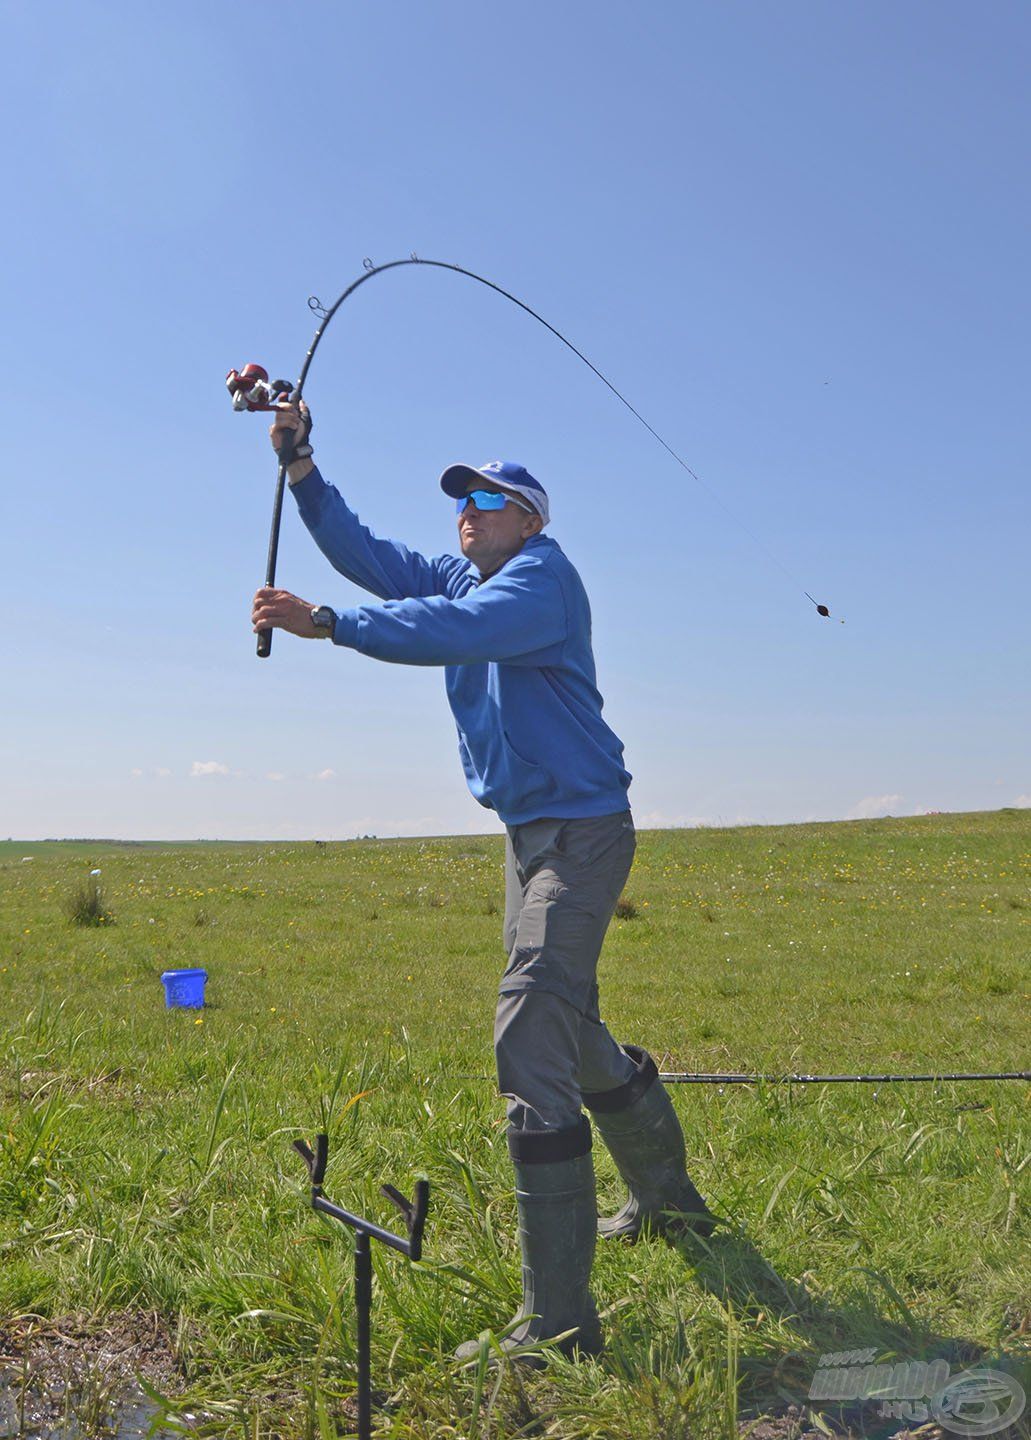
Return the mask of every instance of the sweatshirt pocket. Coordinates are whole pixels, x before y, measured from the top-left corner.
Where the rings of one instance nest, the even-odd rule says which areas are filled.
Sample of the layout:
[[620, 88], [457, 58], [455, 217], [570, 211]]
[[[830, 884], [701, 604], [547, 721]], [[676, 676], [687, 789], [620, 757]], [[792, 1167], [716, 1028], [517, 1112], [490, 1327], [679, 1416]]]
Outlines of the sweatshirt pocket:
[[503, 729], [502, 733], [504, 744], [519, 764], [532, 770], [540, 770], [544, 768], [536, 762], [531, 760], [522, 754], [519, 749], [514, 743], [508, 731]]
[[521, 808], [525, 808], [527, 802], [533, 802], [552, 792], [554, 788], [552, 777], [544, 767], [522, 755], [513, 743], [508, 731], [502, 730], [502, 746], [508, 782], [506, 788], [510, 797], [517, 797], [521, 804]]

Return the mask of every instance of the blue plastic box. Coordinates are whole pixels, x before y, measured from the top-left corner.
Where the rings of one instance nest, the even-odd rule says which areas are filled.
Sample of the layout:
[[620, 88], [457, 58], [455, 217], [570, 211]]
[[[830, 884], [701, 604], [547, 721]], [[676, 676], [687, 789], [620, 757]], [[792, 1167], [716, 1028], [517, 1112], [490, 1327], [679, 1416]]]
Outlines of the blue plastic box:
[[161, 979], [165, 989], [166, 1008], [204, 1008], [204, 995], [207, 973], [204, 969], [191, 968], [162, 972]]

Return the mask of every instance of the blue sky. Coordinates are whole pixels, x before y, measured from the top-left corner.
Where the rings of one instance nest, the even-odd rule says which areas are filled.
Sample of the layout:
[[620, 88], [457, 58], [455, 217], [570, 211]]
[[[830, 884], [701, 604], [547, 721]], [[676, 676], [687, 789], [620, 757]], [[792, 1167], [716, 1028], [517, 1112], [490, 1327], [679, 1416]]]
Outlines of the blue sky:
[[[223, 376], [251, 359], [296, 376], [314, 328], [306, 297], [334, 298], [362, 267], [413, 252], [470, 266], [523, 297], [580, 346], [688, 461], [736, 520], [683, 472], [579, 362], [511, 305], [453, 274], [407, 269], [372, 280], [338, 315], [308, 383], [318, 462], [373, 528], [432, 554], [455, 548], [453, 511], [435, 486], [445, 463], [502, 456], [524, 462], [549, 488], [557, 537], [589, 585], [605, 714], [625, 742], [639, 824], [780, 821], [1031, 804], [1028, 637], [1030, 11], [1021, 3], [890, 3], [487, 4], [79, 5], [3, 6], [5, 411], [3, 549], [5, 721], [0, 739], [0, 835], [249, 838], [447, 833], [498, 828], [465, 793], [441, 676], [279, 636], [270, 661], [255, 659], [247, 609], [263, 571], [275, 466], [260, 419], [231, 413]], [[319, 556], [288, 502], [278, 578], [304, 597], [341, 608], [361, 598]], [[818, 619], [806, 589], [847, 623]]]

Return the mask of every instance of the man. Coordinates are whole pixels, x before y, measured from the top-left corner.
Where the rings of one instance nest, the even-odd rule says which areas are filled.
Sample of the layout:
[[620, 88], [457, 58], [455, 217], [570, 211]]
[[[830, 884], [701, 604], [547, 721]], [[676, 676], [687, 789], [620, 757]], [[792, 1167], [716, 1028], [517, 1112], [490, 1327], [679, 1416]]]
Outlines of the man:
[[[494, 1038], [499, 1089], [507, 1099], [509, 1152], [514, 1165], [523, 1278], [522, 1321], [503, 1344], [510, 1349], [565, 1335], [565, 1352], [598, 1353], [603, 1339], [588, 1283], [597, 1233], [634, 1241], [645, 1228], [668, 1234], [687, 1227], [707, 1235], [715, 1222], [686, 1174], [683, 1132], [651, 1058], [641, 1049], [617, 1044], [599, 1017], [596, 966], [604, 935], [629, 872], [636, 844], [621, 743], [602, 718], [602, 699], [596, 687], [587, 595], [577, 573], [556, 542], [542, 533], [549, 521], [549, 500], [538, 480], [512, 461], [447, 467], [440, 487], [457, 502], [460, 557], [425, 558], [396, 542], [375, 537], [322, 478], [309, 456], [310, 413], [302, 404], [282, 406], [270, 433], [305, 524], [332, 566], [385, 603], [335, 611], [267, 586], [255, 594], [253, 628], [279, 628], [307, 638], [322, 637], [380, 660], [443, 667], [467, 782], [477, 801], [498, 814], [507, 828], [504, 942], [508, 961], [499, 989]], [[618, 1216], [597, 1222], [590, 1124], [581, 1107], [586, 1105], [631, 1192]], [[458, 1354], [475, 1355], [475, 1341]]]

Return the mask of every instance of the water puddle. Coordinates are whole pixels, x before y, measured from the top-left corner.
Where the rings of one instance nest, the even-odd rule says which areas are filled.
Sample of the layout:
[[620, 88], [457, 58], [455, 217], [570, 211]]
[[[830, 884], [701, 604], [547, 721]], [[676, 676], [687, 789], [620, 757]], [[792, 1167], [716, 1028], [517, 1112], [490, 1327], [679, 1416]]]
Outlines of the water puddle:
[[142, 1388], [139, 1376], [165, 1394], [177, 1379], [172, 1340], [157, 1314], [134, 1311], [108, 1317], [103, 1323], [70, 1317], [49, 1322], [33, 1316], [0, 1324], [0, 1440], [156, 1440], [170, 1440], [183, 1432], [154, 1427], [161, 1411]]
[[62, 1385], [25, 1371], [8, 1369], [0, 1372], [0, 1440], [145, 1440], [173, 1440], [173, 1432], [163, 1429], [151, 1430], [158, 1408], [137, 1385], [120, 1382], [117, 1391], [100, 1383]]

